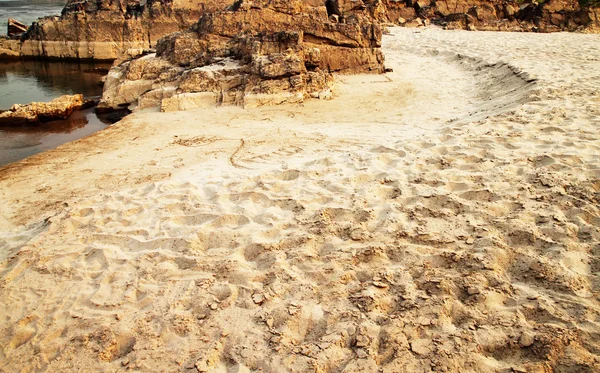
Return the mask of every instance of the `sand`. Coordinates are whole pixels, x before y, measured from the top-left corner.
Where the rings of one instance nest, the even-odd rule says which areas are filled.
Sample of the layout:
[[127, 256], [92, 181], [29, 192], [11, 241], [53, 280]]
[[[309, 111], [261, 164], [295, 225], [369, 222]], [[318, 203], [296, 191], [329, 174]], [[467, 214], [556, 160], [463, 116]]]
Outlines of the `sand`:
[[338, 76], [335, 100], [249, 109], [226, 107], [174, 113], [139, 112], [100, 133], [0, 169], [0, 370], [7, 372], [507, 372], [600, 372], [600, 130], [600, 39], [597, 35], [472, 32], [393, 28], [383, 40], [387, 66], [395, 70], [383, 76]]

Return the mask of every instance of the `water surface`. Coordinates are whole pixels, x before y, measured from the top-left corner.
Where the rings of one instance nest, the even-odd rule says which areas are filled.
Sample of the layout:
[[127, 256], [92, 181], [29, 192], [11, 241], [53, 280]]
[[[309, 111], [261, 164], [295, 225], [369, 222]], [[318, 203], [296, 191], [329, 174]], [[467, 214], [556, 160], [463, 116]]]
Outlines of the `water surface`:
[[32, 155], [55, 148], [63, 144], [92, 134], [109, 126], [97, 118], [93, 108], [75, 112], [66, 120], [43, 123], [35, 127], [28, 127], [4, 128], [0, 129], [0, 166], [23, 159]]
[[33, 60], [26, 61], [0, 61], [0, 110], [5, 110], [16, 103], [24, 104], [35, 101], [49, 101], [61, 95], [80, 93], [87, 97], [98, 96], [102, 94], [101, 78], [110, 69], [110, 64], [102, 63], [80, 63], [48, 62]]
[[6, 35], [7, 31], [7, 22], [8, 18], [13, 18], [29, 26], [36, 20], [41, 17], [55, 15], [60, 15], [62, 9], [67, 2], [67, 0], [0, 0], [0, 35]]
[[[18, 61], [16, 62], [0, 62], [0, 109], [7, 109], [16, 103], [25, 104], [34, 101], [47, 102], [61, 95], [81, 93], [87, 98], [99, 98], [102, 92], [101, 79], [111, 64], [74, 63], [31, 61]], [[20, 160], [34, 154], [51, 149], [67, 142], [87, 136], [108, 126], [95, 116], [93, 109], [73, 113], [66, 121], [49, 122], [38, 126], [8, 127], [0, 127], [0, 165]]]

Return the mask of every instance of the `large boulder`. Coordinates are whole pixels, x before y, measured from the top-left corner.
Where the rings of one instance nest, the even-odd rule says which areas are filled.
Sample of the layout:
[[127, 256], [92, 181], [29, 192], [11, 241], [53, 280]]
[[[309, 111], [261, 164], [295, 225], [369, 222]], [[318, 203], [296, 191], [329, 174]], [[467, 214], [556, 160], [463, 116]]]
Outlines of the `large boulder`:
[[81, 109], [86, 103], [82, 94], [68, 95], [61, 96], [47, 103], [43, 102], [35, 102], [25, 105], [15, 104], [8, 110], [0, 113], [0, 126], [15, 126], [28, 125], [55, 120], [66, 119], [73, 111]]
[[289, 102], [301, 102], [307, 97], [330, 98], [333, 81], [332, 73], [382, 73], [384, 59], [381, 50], [381, 26], [367, 17], [350, 16], [342, 20], [333, 17], [325, 0], [277, 2], [255, 0], [238, 2], [233, 10], [205, 14], [187, 31], [168, 35], [157, 43], [156, 54], [150, 55], [124, 62], [112, 68], [107, 79], [103, 96], [99, 106], [100, 110], [132, 104], [136, 109], [159, 105], [165, 111], [204, 106], [208, 104], [238, 104], [246, 107]]

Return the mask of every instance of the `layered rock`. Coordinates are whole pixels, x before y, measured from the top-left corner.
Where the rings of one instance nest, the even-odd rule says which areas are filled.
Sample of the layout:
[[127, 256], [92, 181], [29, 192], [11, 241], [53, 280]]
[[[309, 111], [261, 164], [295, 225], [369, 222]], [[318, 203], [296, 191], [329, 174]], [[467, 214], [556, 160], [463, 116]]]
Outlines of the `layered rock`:
[[579, 30], [586, 28], [600, 28], [599, 8], [580, 7], [578, 0], [549, 0], [539, 4], [534, 0], [519, 1], [509, 0], [315, 0], [289, 2], [258, 0], [253, 1], [233, 0], [69, 0], [60, 16], [48, 17], [38, 20], [23, 36], [21, 42], [8, 48], [0, 44], [0, 58], [30, 57], [107, 60], [115, 60], [123, 54], [138, 55], [145, 49], [154, 47], [158, 39], [171, 33], [186, 30], [204, 14], [247, 8], [263, 8], [267, 5], [275, 12], [292, 17], [296, 14], [318, 16], [324, 4], [326, 14], [336, 23], [351, 23], [366, 17], [379, 22], [418, 26], [433, 22], [449, 28], [492, 30], [544, 31]]
[[[586, 29], [599, 27], [600, 23], [597, 16], [599, 8], [587, 7], [581, 7], [577, 0], [550, 0], [540, 3], [534, 0], [523, 1], [497, 0], [405, 0], [398, 1], [390, 0], [376, 0], [366, 7], [369, 11], [371, 16], [381, 21], [414, 26], [425, 25], [430, 22], [438, 24], [450, 29], [456, 29], [518, 31], [539, 31], [543, 32], [566, 31], [580, 31]], [[373, 4], [382, 4], [374, 7]]]
[[204, 12], [223, 10], [232, 4], [232, 0], [69, 0], [62, 12], [61, 16], [48, 17], [41, 19], [33, 25], [23, 37], [19, 52], [23, 56], [35, 56], [49, 58], [91, 59], [98, 60], [114, 60], [127, 50], [141, 50], [153, 47], [160, 37], [175, 32], [187, 29], [199, 19]]
[[331, 97], [332, 73], [383, 72], [383, 56], [381, 52], [381, 27], [367, 18], [354, 15], [340, 22], [328, 11], [327, 2], [318, 0], [277, 3], [258, 1], [239, 1], [231, 11], [204, 14], [198, 23], [187, 31], [166, 36], [158, 42], [156, 53], [113, 66], [108, 76], [99, 109], [125, 106], [132, 103], [138, 108], [160, 106], [162, 110], [178, 110], [217, 104], [237, 104], [249, 106], [287, 102], [299, 102], [308, 97]]
[[61, 96], [47, 103], [43, 102], [35, 102], [25, 105], [15, 104], [8, 110], [0, 113], [0, 125], [5, 126], [16, 126], [33, 124], [68, 118], [73, 111], [81, 109], [86, 103], [82, 94], [68, 95]]
[[18, 40], [14, 40], [4, 36], [0, 36], [0, 60], [15, 60], [21, 58], [20, 49], [20, 43]]

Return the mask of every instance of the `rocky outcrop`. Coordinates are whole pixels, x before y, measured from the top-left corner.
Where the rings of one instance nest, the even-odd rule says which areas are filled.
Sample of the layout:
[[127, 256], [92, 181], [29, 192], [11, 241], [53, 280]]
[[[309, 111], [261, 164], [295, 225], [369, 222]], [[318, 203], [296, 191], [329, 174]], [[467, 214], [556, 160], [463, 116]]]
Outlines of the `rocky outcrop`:
[[398, 1], [389, 0], [384, 0], [379, 7], [367, 7], [370, 11], [370, 15], [381, 21], [411, 26], [421, 26], [430, 23], [441, 25], [449, 29], [492, 30], [511, 31], [538, 31], [543, 32], [566, 31], [579, 31], [599, 27], [600, 23], [597, 18], [598, 9], [591, 7], [581, 7], [577, 0], [550, 0], [539, 3], [535, 0], [520, 1], [500, 0], [405, 0]]
[[206, 12], [224, 10], [233, 3], [229, 0], [69, 0], [60, 16], [46, 17], [33, 24], [22, 39], [19, 52], [21, 56], [27, 56], [62, 59], [79, 59], [114, 60], [127, 50], [139, 51], [153, 47], [158, 39], [170, 33], [185, 30], [193, 24]]
[[[184, 31], [197, 22], [202, 15], [229, 10], [263, 9], [266, 5], [279, 14], [287, 14], [285, 18], [296, 15], [316, 16], [323, 5], [328, 17], [335, 23], [348, 24], [367, 17], [378, 22], [384, 22], [410, 26], [421, 26], [433, 22], [449, 28], [491, 30], [542, 31], [581, 30], [585, 28], [600, 28], [598, 8], [580, 7], [578, 0], [549, 0], [539, 4], [534, 0], [519, 1], [509, 0], [316, 0], [286, 2], [259, 0], [69, 0], [60, 16], [46, 17], [33, 24], [21, 39], [17, 46], [10, 49], [0, 46], [0, 58], [17, 56], [68, 59], [114, 60], [123, 55], [137, 55], [154, 46], [159, 38], [174, 32]], [[281, 24], [288, 22], [284, 19]]]
[[0, 36], [0, 60], [14, 60], [19, 59], [21, 55], [20, 52], [20, 42], [16, 40], [11, 39], [5, 36]]
[[367, 18], [352, 15], [342, 20], [333, 16], [325, 1], [316, 0], [308, 1], [294, 0], [284, 3], [273, 3], [267, 0], [238, 1], [233, 10], [206, 14], [189, 30], [164, 37], [157, 44], [156, 53], [122, 63], [112, 68], [106, 80], [104, 92], [99, 109], [115, 108], [133, 104], [137, 109], [160, 105], [162, 111], [179, 110], [218, 104], [238, 104], [246, 107], [287, 102], [300, 102], [308, 97], [330, 98], [333, 81], [331, 73], [384, 72], [381, 49], [381, 27]]
[[15, 104], [8, 110], [0, 113], [0, 126], [15, 126], [28, 125], [62, 119], [66, 119], [73, 111], [81, 109], [86, 103], [82, 94], [75, 95], [65, 95], [57, 98], [47, 103], [41, 102], [35, 102], [25, 105]]

